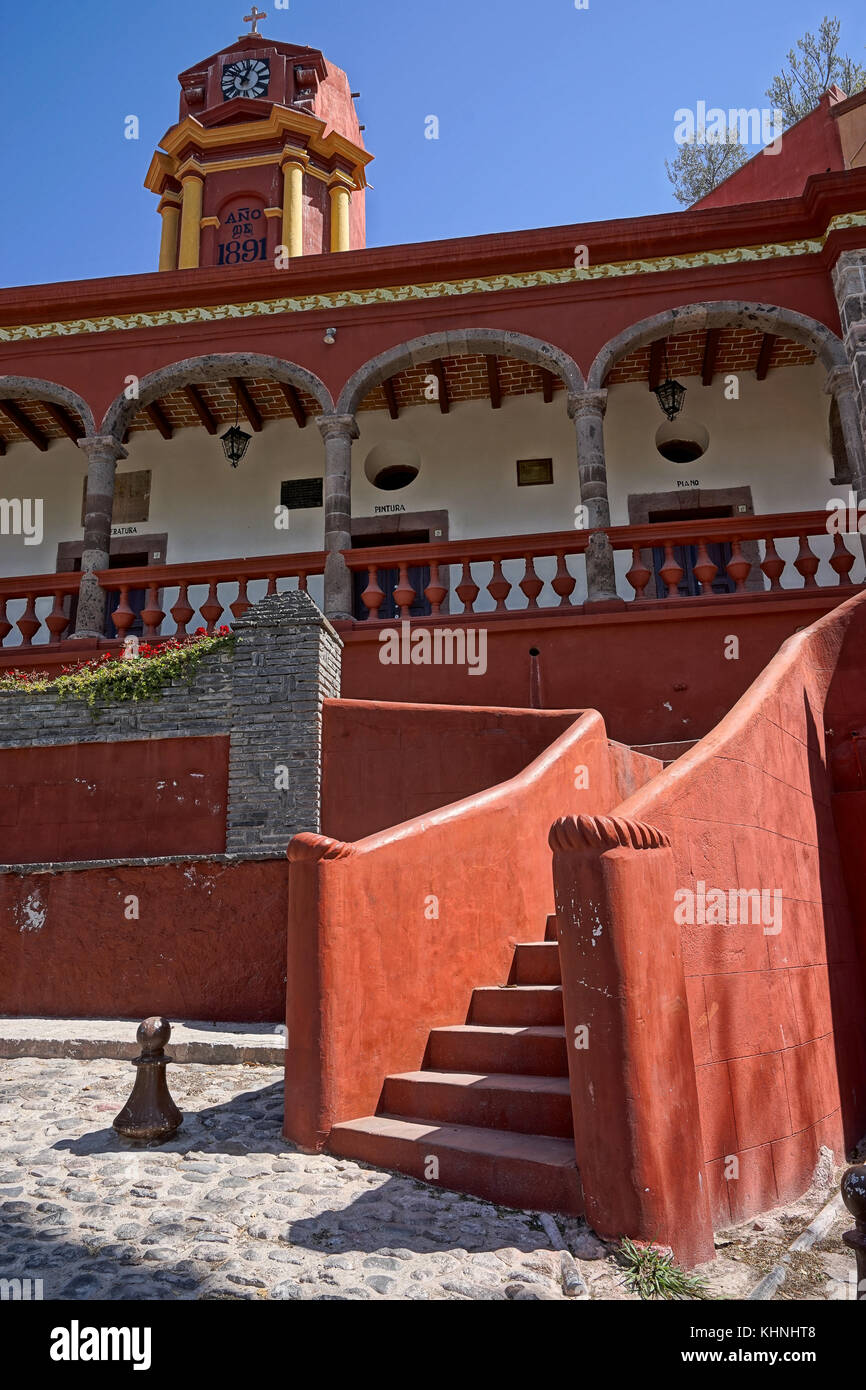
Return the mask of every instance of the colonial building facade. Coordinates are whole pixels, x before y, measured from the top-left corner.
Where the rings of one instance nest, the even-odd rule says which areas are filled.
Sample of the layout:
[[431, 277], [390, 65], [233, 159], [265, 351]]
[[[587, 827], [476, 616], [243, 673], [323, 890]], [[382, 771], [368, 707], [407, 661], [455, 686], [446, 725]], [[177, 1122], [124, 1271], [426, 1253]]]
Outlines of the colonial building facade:
[[[780, 153], [759, 155], [701, 204], [685, 212], [448, 241], [365, 248], [366, 175], [370, 158], [347, 77], [319, 51], [248, 35], [181, 73], [178, 121], [168, 130], [146, 174], [156, 199], [154, 273], [0, 291], [0, 449], [5, 533], [0, 537], [0, 661], [47, 671], [117, 645], [126, 634], [154, 640], [228, 622], [286, 590], [306, 592], [342, 644], [342, 703], [325, 682], [319, 696], [357, 755], [368, 736], [373, 754], [378, 705], [569, 712], [562, 755], [599, 778], [597, 799], [573, 798], [528, 756], [427, 794], [422, 810], [456, 802], [497, 782], [534, 827], [531, 853], [514, 826], [514, 849], [538, 886], [508, 880], [538, 938], [553, 910], [547, 831], [557, 816], [608, 814], [627, 804], [631, 829], [598, 831], [600, 855], [676, 852], [676, 800], [654, 804], [642, 786], [701, 784], [681, 835], [679, 873], [749, 880], [735, 854], [699, 827], [701, 796], [713, 794], [698, 772], [720, 754], [712, 740], [762, 681], [761, 726], [812, 746], [794, 730], [797, 681], [819, 668], [866, 577], [857, 503], [866, 496], [866, 100], [834, 90], [784, 138]], [[707, 1224], [804, 1187], [821, 1142], [840, 1149], [860, 1120], [862, 1079], [840, 1081], [831, 1060], [787, 1058], [790, 1041], [748, 1039], [747, 1056], [790, 1093], [820, 1067], [810, 1100], [765, 1132], [757, 1118], [757, 1070], [747, 1085], [727, 1069], [741, 1062], [742, 1037], [719, 1036], [705, 984], [745, 969], [724, 954], [698, 963], [685, 931], [690, 1028], [657, 1046], [688, 1054], [690, 1116], [702, 1108], [710, 1202], [683, 1248], [689, 1259], [707, 1253]], [[357, 875], [352, 890], [370, 907], [376, 881], [398, 917], [413, 889], [380, 844], [379, 880], [364, 879], [354, 843], [394, 825], [460, 861], [451, 895], [466, 911], [468, 854], [486, 841], [475, 822], [453, 844], [441, 822], [416, 822], [417, 800], [398, 792], [400, 758], [388, 743], [394, 813], [290, 826], [295, 915], [341, 937], [316, 875]], [[289, 1096], [287, 1134], [415, 1171], [412, 1124], [400, 1131], [394, 1094], [381, 1122], [352, 1127], [405, 1044], [368, 1039], [367, 1076], [356, 1085], [347, 1042], [311, 1041]], [[491, 1150], [505, 1175], [498, 1187], [466, 1157], [450, 1184], [527, 1202], [538, 1182], [552, 1208], [581, 1206], [568, 1114], [550, 1129], [538, 1107], [517, 1111], [522, 1148]], [[854, 905], [835, 959], [797, 956], [760, 937], [762, 980], [794, 989], [787, 972], [815, 971], [812, 1000], [821, 997], [820, 1034], [807, 1006], [793, 1012], [802, 1046], [824, 1047], [834, 1028], [860, 1058], [859, 1029], [850, 1020], [860, 983], [828, 986], [830, 967], [856, 959]], [[493, 1048], [460, 1065], [462, 1042], [439, 1038], [439, 1073], [543, 1074], [550, 1018], [480, 1000], [476, 1019]], [[481, 663], [382, 662], [382, 631], [484, 628], [488, 657]], [[579, 1118], [581, 1081], [554, 1069], [573, 1105], [587, 1212], [632, 1231], [657, 1221], [604, 1192], [605, 1160]], [[834, 792], [866, 795], [851, 766], [857, 701], [841, 700], [834, 756], [845, 777], [814, 792], [812, 848]], [[418, 962], [409, 1036], [420, 1067], [428, 1031], [457, 1006]], [[511, 966], [478, 926], [479, 903], [461, 918], [457, 989], [467, 972]], [[321, 1003], [305, 955], [290, 934], [289, 1014], [299, 1037]], [[575, 906], [569, 856], [589, 853], [586, 826], [556, 831], [560, 924]], [[704, 818], [782, 834], [773, 800], [736, 812], [733, 787]], [[824, 922], [845, 893], [838, 883], [823, 898], [816, 882], [782, 888]], [[754, 1165], [734, 1205], [719, 1167], [730, 1152]], [[770, 1005], [754, 992], [724, 1006], [755, 1021]], [[559, 989], [518, 958], [511, 984]], [[472, 1127], [474, 1113], [451, 1082], [453, 1125]], [[569, 1158], [529, 1150], [529, 1135], [566, 1143]], [[508, 1029], [533, 1033], [533, 1056], [517, 1059]], [[350, 990], [348, 956], [333, 966], [332, 981]], [[781, 680], [790, 721], [769, 715]], [[572, 722], [577, 711], [599, 711], [607, 727]], [[472, 748], [467, 726], [452, 731], [454, 751]], [[578, 1027], [580, 1003], [566, 998], [566, 1023]], [[323, 1101], [321, 1071], [342, 1079]]]

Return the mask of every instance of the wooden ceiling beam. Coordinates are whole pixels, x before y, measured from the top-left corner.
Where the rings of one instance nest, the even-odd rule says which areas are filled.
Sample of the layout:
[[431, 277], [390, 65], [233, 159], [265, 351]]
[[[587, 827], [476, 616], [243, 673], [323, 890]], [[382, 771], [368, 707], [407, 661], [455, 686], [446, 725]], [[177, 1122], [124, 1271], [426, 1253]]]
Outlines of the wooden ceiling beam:
[[280, 382], [280, 386], [285, 399], [298, 426], [301, 430], [306, 427], [308, 418], [306, 410], [298, 392], [292, 384]]
[[779, 335], [764, 333], [756, 366], [756, 374], [758, 382], [765, 380], [770, 369], [774, 349]]
[[144, 407], [144, 413], [165, 440], [172, 440], [174, 431], [172, 425], [159, 403], [154, 401]]
[[49, 438], [35, 425], [14, 401], [0, 401], [0, 412], [32, 443], [42, 452], [48, 451]]
[[666, 339], [661, 339], [652, 343], [651, 347], [648, 386], [650, 392], [655, 391], [661, 383], [663, 378]]
[[719, 327], [707, 331], [705, 342], [705, 347], [702, 368], [702, 381], [704, 386], [711, 386], [714, 378], [719, 351], [722, 331]]
[[54, 421], [69, 438], [74, 441], [84, 437], [85, 432], [83, 427], [64, 407], [49, 401], [42, 401], [41, 405]]
[[439, 385], [439, 406], [441, 414], [449, 414], [451, 405], [445, 368], [444, 363], [441, 358], [435, 360], [430, 364], [433, 372], [437, 378]]
[[494, 410], [500, 409], [502, 405], [502, 391], [497, 357], [493, 355], [486, 355], [486, 363], [488, 383], [491, 405]]
[[235, 391], [238, 402], [254, 432], [261, 432], [263, 427], [263, 418], [244, 381], [240, 378], [230, 378], [230, 383]]
[[387, 378], [383, 383], [383, 391], [391, 419], [396, 421], [399, 417], [399, 407], [393, 378]]
[[218, 428], [217, 422], [207, 403], [195, 385], [187, 385], [184, 389], [184, 394], [196, 412], [202, 425], [210, 435], [216, 435]]
[[543, 398], [544, 402], [548, 404], [553, 402], [555, 385], [553, 373], [545, 369], [542, 369], [542, 382]]

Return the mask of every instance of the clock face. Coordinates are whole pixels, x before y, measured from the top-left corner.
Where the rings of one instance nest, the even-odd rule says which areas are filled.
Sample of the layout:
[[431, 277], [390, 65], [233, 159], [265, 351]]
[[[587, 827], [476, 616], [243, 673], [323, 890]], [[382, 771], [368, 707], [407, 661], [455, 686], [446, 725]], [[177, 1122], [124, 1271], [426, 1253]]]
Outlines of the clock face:
[[268, 60], [243, 59], [226, 66], [223, 71], [221, 82], [224, 98], [228, 100], [238, 97], [257, 98], [265, 95], [268, 91], [270, 71]]

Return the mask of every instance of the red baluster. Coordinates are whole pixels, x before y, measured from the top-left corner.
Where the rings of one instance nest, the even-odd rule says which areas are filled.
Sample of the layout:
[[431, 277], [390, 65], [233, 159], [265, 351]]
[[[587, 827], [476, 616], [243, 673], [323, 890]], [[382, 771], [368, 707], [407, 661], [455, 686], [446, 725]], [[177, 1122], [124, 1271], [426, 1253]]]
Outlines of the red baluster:
[[12, 629], [12, 624], [8, 621], [7, 612], [7, 600], [5, 597], [0, 600], [0, 646], [4, 646], [6, 638]]
[[269, 574], [267, 577], [268, 581], [268, 585], [266, 593], [266, 597], [267, 597], [277, 594], [277, 578], [275, 574]]
[[308, 577], [305, 572], [301, 572], [298, 577], [298, 590], [301, 592], [308, 593]]
[[651, 571], [643, 562], [640, 547], [633, 547], [632, 565], [626, 576], [635, 594], [635, 601], [645, 600], [645, 591], [651, 577]]
[[438, 561], [433, 560], [430, 564], [430, 580], [424, 592], [431, 607], [431, 616], [438, 617], [441, 611], [441, 605], [448, 592], [446, 587], [441, 581]]
[[363, 602], [368, 611], [367, 621], [378, 621], [379, 609], [385, 599], [385, 595], [378, 582], [378, 565], [373, 564], [368, 566], [368, 584], [361, 596]]
[[552, 582], [552, 588], [559, 597], [559, 606], [567, 606], [576, 584], [576, 580], [568, 570], [564, 552], [559, 552], [557, 556], [557, 568], [555, 576]]
[[393, 592], [395, 601], [400, 609], [400, 616], [402, 620], [408, 620], [410, 616], [410, 610], [416, 596], [416, 592], [409, 582], [407, 563], [401, 563], [399, 567], [399, 581]]
[[230, 606], [230, 610], [236, 620], [239, 620], [243, 615], [251, 606], [247, 592], [248, 580], [242, 577], [238, 579], [238, 594], [236, 599]]
[[194, 614], [194, 609], [188, 599], [188, 583], [182, 580], [179, 585], [179, 591], [177, 601], [170, 611], [176, 625], [176, 636], [182, 637], [187, 635], [187, 626]]
[[456, 588], [456, 593], [462, 602], [464, 614], [473, 612], [475, 603], [480, 591], [478, 586], [474, 581], [472, 577], [470, 561], [464, 558], [461, 582]]
[[735, 581], [735, 593], [741, 593], [746, 592], [745, 582], [751, 571], [751, 562], [745, 558], [742, 552], [739, 539], [735, 538], [732, 542], [732, 552], [731, 557], [726, 567], [728, 575]]
[[794, 564], [799, 573], [803, 576], [805, 589], [813, 589], [818, 587], [815, 577], [819, 564], [819, 558], [812, 552], [807, 535], [803, 534], [799, 538], [800, 548]]
[[151, 638], [159, 635], [161, 625], [166, 614], [159, 606], [158, 596], [159, 590], [157, 585], [151, 584], [147, 588], [146, 605], [141, 614], [143, 625], [143, 634], [145, 638]]
[[496, 604], [495, 612], [506, 612], [505, 600], [512, 589], [511, 583], [504, 577], [500, 557], [494, 557], [492, 577], [486, 587]]
[[780, 579], [785, 567], [785, 561], [779, 556], [773, 538], [768, 538], [765, 542], [765, 555], [760, 567], [765, 576], [769, 579], [771, 591], [780, 591], [782, 587]]
[[855, 562], [855, 557], [848, 549], [841, 534], [837, 532], [834, 539], [834, 553], [830, 560], [830, 564], [837, 576], [840, 585], [850, 584], [850, 572]]
[[705, 541], [701, 539], [697, 544], [697, 555], [694, 572], [701, 585], [701, 593], [705, 595], [712, 594], [712, 585], [718, 571], [718, 567], [711, 559], [708, 553]]
[[35, 595], [31, 593], [27, 597], [25, 610], [22, 616], [17, 621], [16, 625], [22, 635], [22, 647], [29, 648], [33, 645], [32, 638], [42, 625], [36, 614], [35, 603]]
[[543, 582], [537, 575], [534, 564], [534, 556], [524, 556], [525, 572], [519, 586], [528, 600], [528, 609], [538, 609], [538, 598], [544, 586]]
[[665, 546], [665, 562], [659, 572], [668, 590], [667, 598], [671, 599], [681, 597], [679, 593], [679, 586], [684, 574], [684, 570], [675, 559], [673, 543], [667, 542]]
[[113, 623], [118, 637], [123, 638], [127, 630], [135, 620], [135, 614], [129, 605], [128, 600], [129, 585], [121, 585], [120, 590], [120, 595], [117, 606], [111, 614], [111, 619]]
[[209, 586], [209, 592], [206, 602], [201, 605], [200, 611], [202, 616], [205, 620], [207, 633], [212, 634], [223, 613], [223, 606], [218, 596], [218, 586], [221, 581], [212, 579]]
[[69, 622], [68, 616], [65, 611], [65, 595], [61, 593], [55, 593], [51, 612], [46, 619], [46, 625], [51, 632], [50, 645], [58, 645]]

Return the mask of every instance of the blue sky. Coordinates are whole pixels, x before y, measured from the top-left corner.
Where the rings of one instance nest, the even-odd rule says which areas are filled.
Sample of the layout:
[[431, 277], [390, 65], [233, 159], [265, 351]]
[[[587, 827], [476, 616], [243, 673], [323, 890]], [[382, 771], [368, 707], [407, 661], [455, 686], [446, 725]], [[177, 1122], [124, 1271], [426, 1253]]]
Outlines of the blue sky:
[[[721, 5], [688, 0], [589, 0], [589, 9], [577, 11], [574, 0], [289, 0], [288, 10], [262, 0], [265, 36], [318, 47], [349, 74], [375, 161], [369, 172], [375, 188], [368, 196], [368, 243], [382, 245], [675, 210], [663, 160], [673, 155], [674, 111], [700, 101], [723, 107], [766, 106], [765, 89], [798, 36], [817, 27], [827, 11], [843, 20], [843, 47], [866, 63], [866, 16], [862, 0], [730, 0]], [[0, 91], [0, 173], [5, 192], [0, 285], [15, 285], [155, 270], [159, 227], [153, 196], [141, 187], [153, 151], [178, 114], [177, 72], [225, 46], [243, 30], [244, 0], [43, 0], [38, 6], [1, 1], [7, 80]], [[124, 118], [139, 116], [140, 140], [124, 139]], [[425, 140], [425, 119], [434, 114], [440, 121], [440, 139]]]

